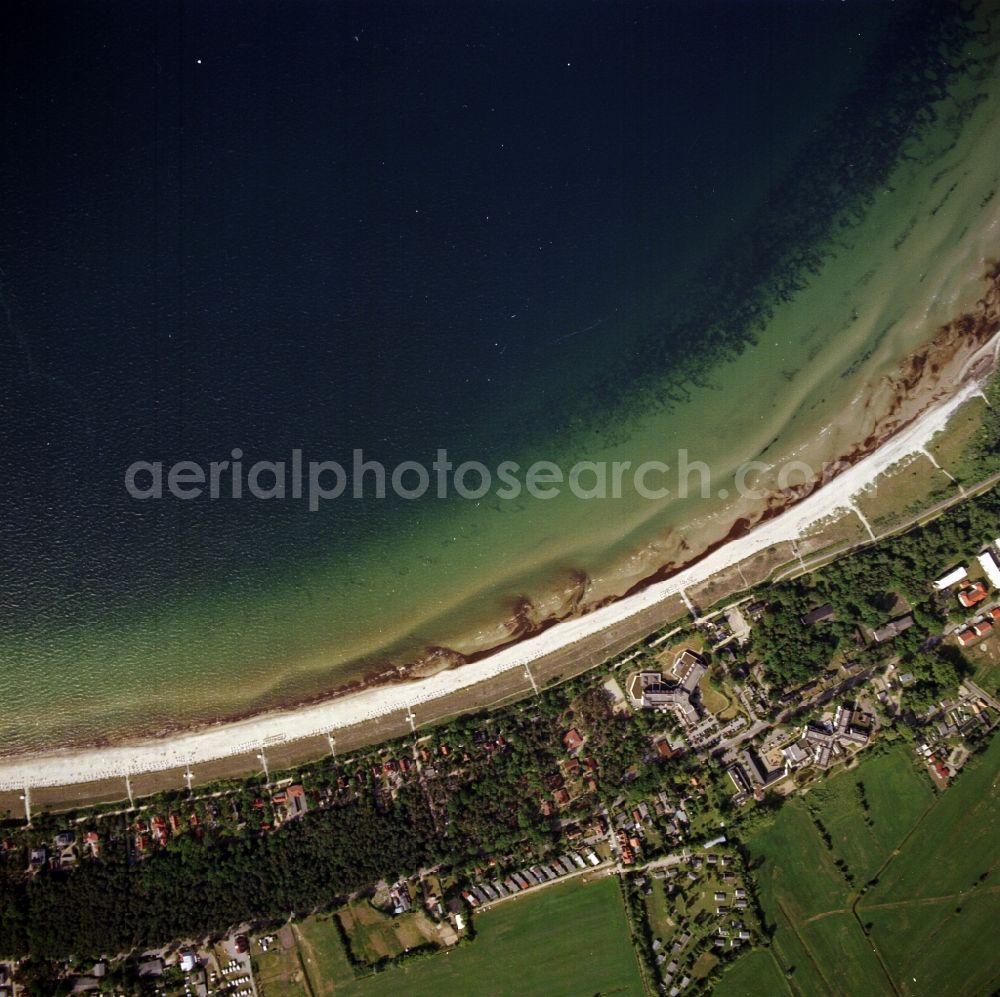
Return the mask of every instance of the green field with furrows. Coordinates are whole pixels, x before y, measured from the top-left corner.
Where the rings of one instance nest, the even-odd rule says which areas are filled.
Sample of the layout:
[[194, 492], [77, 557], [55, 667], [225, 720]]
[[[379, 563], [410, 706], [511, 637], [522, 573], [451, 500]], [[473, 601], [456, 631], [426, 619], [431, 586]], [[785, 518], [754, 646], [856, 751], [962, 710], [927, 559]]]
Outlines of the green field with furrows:
[[[995, 942], [995, 917], [1000, 901], [1000, 807], [996, 796], [1000, 775], [1000, 738], [938, 797], [911, 763], [910, 749], [899, 746], [831, 779], [820, 789], [786, 804], [773, 823], [752, 835], [749, 844], [766, 919], [775, 929], [769, 956], [793, 994], [868, 997], [883, 994], [976, 994], [992, 992], [1000, 983], [1000, 959]], [[760, 992], [769, 973], [762, 959], [757, 962], [759, 977], [737, 963], [720, 985], [718, 993], [737, 994], [745, 972], [745, 993]]]
[[859, 901], [858, 914], [890, 969], [901, 993], [990, 993], [1000, 985], [1000, 963], [996, 942], [996, 917], [1000, 902], [1000, 740], [996, 737], [985, 754], [973, 762], [931, 811], [881, 875], [878, 883]]
[[296, 949], [260, 957], [265, 970], [262, 997], [282, 997], [295, 993], [344, 997], [437, 997], [452, 994], [468, 997], [578, 997], [583, 994], [613, 994], [617, 997], [642, 997], [643, 989], [617, 877], [607, 877], [585, 884], [578, 880], [549, 887], [536, 895], [509, 901], [475, 917], [476, 938], [455, 948], [415, 957], [385, 971], [355, 979], [331, 918], [311, 918], [296, 928]]
[[908, 995], [940, 994], [945, 995], [994, 994], [1000, 985], [1000, 962], [997, 955], [997, 914], [1000, 898], [996, 892], [982, 894], [955, 902], [930, 903], [923, 901], [902, 901], [899, 907], [878, 909], [860, 908], [858, 912], [863, 922], [870, 927], [871, 937], [892, 973], [900, 994]]
[[799, 799], [784, 807], [774, 824], [753, 836], [750, 842], [754, 860], [762, 862], [759, 874], [762, 897], [767, 913], [783, 906], [800, 921], [814, 914], [840, 908], [843, 904], [845, 883], [824, 846], [805, 807]]
[[832, 993], [840, 995], [846, 994], [861, 997], [879, 994], [892, 995], [891, 985], [869, 940], [860, 929], [857, 920], [849, 910], [817, 918], [796, 927], [811, 957], [817, 962], [824, 981]]
[[882, 874], [877, 885], [864, 899], [863, 906], [906, 898], [925, 898], [949, 895], [970, 889], [985, 871], [992, 883], [997, 884], [997, 867], [1000, 862], [1000, 807], [998, 803], [998, 783], [1000, 779], [1000, 738], [995, 737], [986, 752], [971, 763], [948, 791], [943, 794], [921, 824], [918, 839], [908, 843]]

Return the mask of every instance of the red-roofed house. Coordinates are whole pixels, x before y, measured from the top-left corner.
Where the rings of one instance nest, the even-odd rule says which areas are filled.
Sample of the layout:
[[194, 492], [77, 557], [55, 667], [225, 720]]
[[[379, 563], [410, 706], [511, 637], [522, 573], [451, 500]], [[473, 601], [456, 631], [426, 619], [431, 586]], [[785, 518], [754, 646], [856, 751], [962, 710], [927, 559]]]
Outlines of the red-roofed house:
[[984, 600], [987, 596], [987, 591], [986, 587], [982, 582], [978, 582], [973, 586], [969, 588], [961, 590], [958, 594], [959, 603], [966, 608], [969, 608]]

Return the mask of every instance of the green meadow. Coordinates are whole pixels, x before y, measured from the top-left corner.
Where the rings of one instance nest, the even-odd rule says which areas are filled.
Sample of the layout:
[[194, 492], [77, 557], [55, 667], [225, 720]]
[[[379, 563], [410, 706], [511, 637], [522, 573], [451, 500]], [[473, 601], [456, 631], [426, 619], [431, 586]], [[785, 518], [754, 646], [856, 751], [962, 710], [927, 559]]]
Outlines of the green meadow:
[[984, 755], [973, 761], [951, 789], [947, 790], [880, 876], [878, 883], [858, 903], [858, 914], [891, 971], [900, 993], [990, 993], [1000, 985], [1000, 963], [996, 942], [996, 919], [1000, 898], [1000, 808], [997, 791], [1000, 780], [1000, 739], [995, 738]]
[[640, 997], [643, 992], [636, 955], [633, 951], [618, 881], [610, 876], [586, 885], [576, 881], [548, 888], [534, 897], [503, 904], [476, 918], [476, 939], [453, 950], [420, 959], [363, 980], [357, 988], [358, 997], [395, 997], [402, 992], [411, 997], [438, 997], [442, 994], [461, 994], [465, 997], [510, 995], [520, 997], [576, 997], [582, 994], [610, 993]]
[[[766, 954], [792, 994], [809, 995], [973, 994], [992, 991], [1000, 982], [1000, 964], [993, 925], [1000, 896], [1000, 813], [996, 790], [1000, 775], [1000, 738], [939, 796], [915, 766], [909, 749], [902, 746], [864, 760], [858, 767], [835, 776], [819, 789], [786, 804], [773, 823], [755, 833], [749, 842], [767, 922], [773, 925], [772, 951]], [[723, 978], [720, 993], [782, 992], [766, 979], [773, 976], [761, 957], [755, 974], [739, 963]]]

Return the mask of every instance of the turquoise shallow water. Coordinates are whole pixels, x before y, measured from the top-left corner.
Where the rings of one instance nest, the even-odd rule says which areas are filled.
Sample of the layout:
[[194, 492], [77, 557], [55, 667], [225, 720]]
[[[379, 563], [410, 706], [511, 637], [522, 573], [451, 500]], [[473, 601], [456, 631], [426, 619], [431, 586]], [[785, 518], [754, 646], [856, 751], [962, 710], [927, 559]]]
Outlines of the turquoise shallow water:
[[[335, 15], [307, 5], [282, 17], [251, 3], [237, 22], [215, 12], [183, 7], [179, 25], [156, 6], [130, 5], [98, 27], [67, 6], [14, 12], [20, 47], [6, 80], [16, 94], [1, 183], [16, 212], [3, 246], [5, 480], [0, 591], [0, 740], [12, 751], [214, 719], [314, 695], [441, 645], [473, 650], [495, 641], [519, 600], [529, 597], [542, 613], [586, 574], [594, 597], [656, 562], [655, 542], [669, 561], [678, 530], [699, 537], [713, 508], [627, 497], [611, 505], [574, 499], [464, 502], [338, 501], [312, 515], [298, 502], [134, 502], [121, 485], [132, 460], [223, 460], [236, 445], [251, 459], [285, 460], [294, 446], [317, 458], [345, 459], [355, 446], [388, 463], [431, 459], [440, 445], [458, 460], [662, 459], [684, 445], [726, 479], [740, 460], [828, 423], [852, 394], [921, 339], [922, 326], [900, 321], [927, 270], [974, 219], [973, 176], [942, 212], [925, 163], [897, 176], [888, 202], [869, 192], [865, 228], [839, 229], [840, 253], [777, 291], [792, 302], [746, 338], [735, 317], [768, 266], [819, 228], [788, 229], [784, 200], [833, 115], [885, 53], [879, 47], [891, 28], [895, 58], [927, 25], [891, 23], [886, 8], [621, 7], [567, 20], [553, 10], [339, 7]], [[847, 184], [816, 191], [815, 222], [852, 204]], [[116, 60], [97, 62], [77, 39], [98, 29]], [[877, 235], [911, 226], [902, 266]], [[889, 107], [907, 95], [866, 90], [868, 104]], [[952, 130], [939, 122], [940, 146], [922, 149], [923, 162], [949, 145]], [[784, 219], [771, 246], [765, 219]]]

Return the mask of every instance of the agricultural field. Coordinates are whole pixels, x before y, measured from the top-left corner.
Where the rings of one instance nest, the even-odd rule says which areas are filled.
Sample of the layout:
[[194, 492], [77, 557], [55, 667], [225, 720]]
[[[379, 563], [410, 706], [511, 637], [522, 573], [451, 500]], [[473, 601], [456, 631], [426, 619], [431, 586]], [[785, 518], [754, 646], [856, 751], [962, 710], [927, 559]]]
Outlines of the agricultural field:
[[941, 897], [971, 889], [988, 870], [988, 884], [997, 885], [1000, 880], [997, 868], [1000, 863], [1000, 804], [997, 799], [1000, 780], [1000, 737], [995, 737], [988, 748], [979, 758], [973, 760], [951, 788], [944, 792], [920, 826], [920, 834], [908, 842], [880, 877], [878, 885], [865, 897], [862, 906], [903, 899]]
[[[1000, 739], [995, 739], [988, 751], [945, 792], [937, 796], [913, 765], [908, 747], [899, 746], [831, 779], [825, 786], [785, 805], [773, 824], [758, 831], [749, 842], [757, 870], [761, 898], [768, 921], [774, 925], [773, 956], [793, 995], [963, 993], [989, 992], [1000, 983], [1000, 964], [995, 953], [995, 911], [1000, 898], [1000, 810], [996, 790], [1000, 779]], [[730, 975], [739, 982], [742, 960], [724, 978], [718, 991], [736, 993]], [[831, 838], [827, 848], [821, 827]], [[876, 885], [865, 887], [878, 874]]]
[[1000, 985], [1000, 964], [997, 957], [996, 932], [997, 909], [1000, 898], [996, 892], [981, 892], [958, 902], [929, 903], [921, 901], [902, 901], [897, 908], [859, 908], [859, 915], [870, 928], [872, 938], [896, 981], [899, 993], [906, 995], [941, 994], [993, 994]]
[[[362, 978], [355, 978], [345, 956], [337, 927], [328, 918], [310, 918], [296, 929], [297, 945], [293, 951], [279, 953], [285, 975], [278, 986], [264, 984], [261, 997], [287, 997], [292, 994], [345, 997], [399, 997], [438, 997], [443, 994], [461, 994], [465, 997], [533, 997], [577, 997], [581, 994], [613, 993], [619, 997], [642, 997], [643, 991], [637, 959], [632, 946], [617, 877], [605, 877], [589, 883], [576, 880], [553, 886], [533, 896], [507, 902], [475, 917], [476, 938], [456, 947], [427, 955], [418, 955], [400, 965]], [[300, 989], [286, 989], [296, 984], [289, 979], [297, 972]], [[308, 977], [308, 990], [301, 976], [303, 963]], [[272, 968], [268, 979], [276, 980], [280, 974]], [[262, 966], [271, 952], [258, 958]]]
[[581, 994], [610, 993], [640, 997], [643, 992], [637, 960], [631, 943], [617, 877], [607, 877], [588, 884], [576, 881], [554, 886], [533, 897], [510, 901], [476, 918], [476, 940], [438, 955], [418, 959], [364, 980], [357, 991], [359, 997], [406, 994], [410, 997], [437, 997], [442, 994], [483, 995], [517, 995], [521, 997], [577, 997]]
[[797, 926], [797, 930], [810, 956], [817, 964], [819, 973], [831, 992], [837, 994], [892, 997], [893, 989], [868, 938], [863, 933], [856, 918], [849, 910], [849, 901], [844, 911], [822, 916]]
[[817, 959], [802, 936], [800, 928], [809, 918], [843, 907], [847, 884], [834, 865], [805, 807], [800, 800], [795, 800], [782, 810], [773, 824], [752, 837], [750, 843], [753, 863], [762, 862], [757, 872], [761, 903], [768, 922], [775, 927], [772, 943], [774, 956], [783, 971], [787, 972], [789, 987], [794, 994], [834, 996], [835, 992], [827, 980]]
[[902, 993], [949, 992], [988, 992], [1000, 985], [1000, 962], [996, 957], [995, 932], [996, 911], [1000, 900], [1000, 738], [995, 738], [986, 753], [968, 767], [920, 825], [919, 832], [906, 842], [881, 876], [878, 884], [860, 900], [858, 914], [888, 965]]
[[845, 882], [823, 844], [802, 801], [797, 799], [785, 806], [773, 824], [751, 837], [749, 844], [754, 861], [763, 861], [759, 873], [759, 883], [764, 910], [769, 915], [781, 906], [798, 920], [842, 906], [845, 893]]

